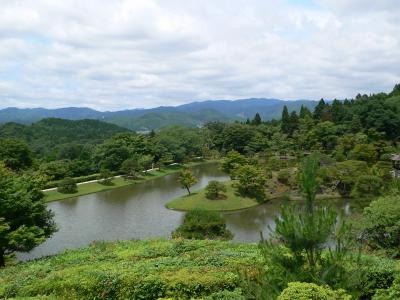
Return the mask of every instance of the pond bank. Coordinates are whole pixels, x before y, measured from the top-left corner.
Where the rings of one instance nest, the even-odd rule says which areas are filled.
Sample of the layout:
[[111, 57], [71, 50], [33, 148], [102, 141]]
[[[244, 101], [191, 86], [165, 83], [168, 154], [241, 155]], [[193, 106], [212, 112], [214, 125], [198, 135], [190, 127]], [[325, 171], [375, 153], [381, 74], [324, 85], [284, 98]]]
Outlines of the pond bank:
[[100, 192], [132, 185], [150, 180], [168, 175], [177, 172], [185, 167], [192, 167], [203, 164], [214, 163], [218, 161], [210, 161], [194, 162], [182, 165], [176, 164], [168, 166], [160, 171], [155, 169], [148, 172], [141, 177], [135, 180], [127, 180], [121, 176], [117, 176], [113, 178], [111, 185], [104, 185], [96, 181], [91, 181], [84, 183], [77, 184], [77, 193], [71, 194], [67, 194], [59, 193], [56, 189], [52, 189], [44, 190], [45, 198], [45, 202], [50, 202], [57, 201], [65, 199], [77, 197]]

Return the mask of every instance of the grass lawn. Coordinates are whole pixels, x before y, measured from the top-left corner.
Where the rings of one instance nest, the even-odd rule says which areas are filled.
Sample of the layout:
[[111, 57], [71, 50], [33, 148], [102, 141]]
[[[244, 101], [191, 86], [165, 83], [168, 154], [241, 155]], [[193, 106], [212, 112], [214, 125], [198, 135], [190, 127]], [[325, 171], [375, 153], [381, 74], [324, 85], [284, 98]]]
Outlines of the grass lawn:
[[205, 189], [193, 192], [191, 195], [186, 195], [179, 198], [173, 200], [166, 204], [166, 207], [170, 209], [186, 211], [196, 209], [200, 209], [216, 211], [227, 211], [238, 210], [248, 208], [255, 206], [260, 204], [256, 200], [249, 198], [240, 196], [235, 194], [235, 190], [232, 186], [232, 181], [226, 182], [227, 192], [225, 193], [226, 197], [225, 199], [211, 200], [206, 198]]
[[[161, 177], [178, 171], [184, 167], [181, 165], [173, 165], [161, 170], [161, 171], [156, 170], [150, 171], [142, 177], [136, 180], [126, 180], [122, 177], [114, 178], [112, 181], [112, 185], [103, 185], [97, 182], [82, 184], [78, 185], [78, 192], [73, 194], [65, 194], [57, 192], [57, 190], [45, 191], [45, 201], [48, 202], [55, 201], [89, 194], [122, 187]], [[197, 162], [195, 163], [191, 163], [185, 164], [185, 167], [195, 166], [201, 164], [211, 162]]]

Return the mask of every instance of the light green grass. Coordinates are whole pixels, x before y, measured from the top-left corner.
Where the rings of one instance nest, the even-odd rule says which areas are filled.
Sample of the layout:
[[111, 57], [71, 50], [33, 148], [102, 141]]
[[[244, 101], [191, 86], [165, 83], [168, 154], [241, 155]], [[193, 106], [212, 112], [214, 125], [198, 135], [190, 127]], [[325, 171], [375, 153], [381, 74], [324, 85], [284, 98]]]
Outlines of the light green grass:
[[214, 211], [228, 211], [239, 210], [252, 207], [261, 204], [254, 199], [243, 197], [236, 194], [231, 181], [225, 183], [227, 188], [226, 197], [225, 199], [211, 200], [206, 198], [206, 193], [205, 189], [200, 190], [195, 192], [190, 195], [186, 195], [173, 200], [166, 204], [166, 208], [177, 210], [187, 211], [195, 209], [200, 209]]
[[184, 165], [179, 165], [169, 166], [161, 171], [155, 170], [149, 172], [142, 177], [136, 180], [127, 180], [121, 177], [115, 178], [112, 181], [112, 185], [104, 185], [97, 182], [83, 184], [77, 185], [78, 189], [77, 193], [71, 194], [65, 194], [57, 192], [57, 190], [53, 190], [44, 192], [45, 196], [45, 201], [48, 202], [56, 201], [85, 195], [95, 193], [126, 186], [165, 176], [166, 175], [174, 173], [180, 170], [184, 167], [190, 167], [202, 164], [215, 162], [217, 161], [209, 161], [205, 162], [199, 162], [189, 163]]

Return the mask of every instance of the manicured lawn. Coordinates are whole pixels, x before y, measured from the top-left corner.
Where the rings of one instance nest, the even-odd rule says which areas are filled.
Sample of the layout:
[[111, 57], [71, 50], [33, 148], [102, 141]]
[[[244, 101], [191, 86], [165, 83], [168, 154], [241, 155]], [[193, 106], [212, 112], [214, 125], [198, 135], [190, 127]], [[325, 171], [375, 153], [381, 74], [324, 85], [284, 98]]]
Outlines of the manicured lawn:
[[[69, 198], [95, 193], [107, 190], [118, 188], [125, 186], [130, 185], [157, 178], [176, 172], [183, 168], [183, 165], [173, 165], [161, 170], [162, 171], [154, 170], [149, 172], [145, 175], [139, 179], [135, 180], [126, 180], [122, 177], [114, 178], [111, 185], [103, 185], [99, 183], [95, 182], [83, 184], [78, 185], [78, 192], [73, 194], [65, 194], [57, 192], [57, 190], [53, 190], [44, 192], [46, 202], [56, 201]], [[209, 162], [198, 162], [194, 163], [190, 163], [184, 165], [187, 167], [194, 166], [205, 163], [211, 163]]]
[[191, 195], [186, 195], [182, 197], [175, 199], [165, 205], [170, 209], [181, 210], [186, 211], [196, 209], [200, 209], [218, 211], [227, 211], [238, 210], [248, 208], [255, 206], [260, 204], [256, 200], [249, 198], [242, 197], [236, 194], [235, 195], [235, 190], [232, 186], [232, 182], [228, 181], [230, 182], [226, 182], [227, 190], [225, 199], [211, 200], [206, 198], [205, 189], [198, 191], [193, 192]]

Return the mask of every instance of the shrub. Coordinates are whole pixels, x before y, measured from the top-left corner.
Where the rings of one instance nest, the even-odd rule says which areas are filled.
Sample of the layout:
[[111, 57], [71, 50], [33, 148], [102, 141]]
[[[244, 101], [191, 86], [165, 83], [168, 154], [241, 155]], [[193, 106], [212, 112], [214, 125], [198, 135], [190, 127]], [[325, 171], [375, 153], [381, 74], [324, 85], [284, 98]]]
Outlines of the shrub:
[[277, 300], [307, 300], [311, 299], [316, 300], [350, 300], [352, 296], [346, 295], [345, 290], [337, 290], [335, 291], [328, 287], [321, 286], [311, 283], [295, 282], [291, 282], [286, 289], [284, 289], [282, 293], [278, 296]]
[[171, 234], [175, 238], [180, 237], [188, 239], [216, 239], [227, 240], [232, 238], [232, 234], [226, 227], [225, 220], [221, 217], [219, 213], [215, 212], [211, 212], [202, 210], [194, 210], [187, 213], [184, 218], [183, 223]]
[[100, 171], [100, 175], [98, 176], [99, 182], [100, 184], [107, 185], [112, 185], [112, 182], [113, 176], [111, 171], [107, 169], [101, 169]]
[[285, 184], [285, 185], [289, 183], [290, 177], [290, 173], [288, 169], [283, 169], [278, 172], [277, 178], [280, 183]]
[[398, 277], [390, 288], [386, 289], [378, 290], [377, 292], [372, 299], [375, 300], [395, 300], [400, 299], [400, 277]]
[[226, 192], [227, 189], [224, 183], [217, 181], [213, 180], [209, 182], [206, 188], [206, 197], [209, 199], [218, 199], [225, 198], [225, 195], [222, 193]]
[[400, 231], [400, 195], [391, 195], [389, 196], [383, 197], [371, 202], [369, 206], [364, 209], [363, 216], [361, 221], [362, 233], [362, 237], [372, 249], [385, 249], [397, 256], [399, 255], [400, 239], [399, 241]]
[[68, 194], [73, 194], [77, 192], [77, 185], [75, 181], [71, 178], [65, 178], [64, 180], [60, 181], [60, 183], [58, 185], [57, 191], [61, 193]]

